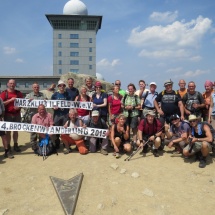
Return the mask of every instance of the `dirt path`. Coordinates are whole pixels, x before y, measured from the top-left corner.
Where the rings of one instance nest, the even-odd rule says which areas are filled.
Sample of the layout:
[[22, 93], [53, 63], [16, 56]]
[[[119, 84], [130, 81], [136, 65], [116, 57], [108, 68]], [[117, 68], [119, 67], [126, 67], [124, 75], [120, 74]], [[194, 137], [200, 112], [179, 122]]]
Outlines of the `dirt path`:
[[75, 212], [76, 215], [114, 215], [125, 214], [136, 215], [153, 214], [157, 215], [206, 214], [215, 214], [215, 164], [213, 163], [214, 157], [209, 157], [207, 167], [203, 169], [198, 168], [198, 162], [194, 162], [193, 159], [185, 160], [181, 157], [173, 157], [169, 150], [157, 159], [149, 152], [145, 158], [138, 153], [129, 162], [124, 161], [125, 155], [119, 159], [115, 159], [111, 152], [107, 157], [98, 153], [83, 156], [76, 152], [66, 155], [61, 152], [57, 155], [50, 156], [47, 160], [43, 161], [42, 158], [34, 155], [31, 150], [28, 143], [29, 139], [29, 134], [21, 131], [19, 141], [22, 146], [22, 153], [16, 153], [13, 160], [3, 159], [3, 147], [0, 148], [0, 191], [1, 195], [0, 208], [0, 215], [4, 214], [15, 215], [64, 215], [64, 212], [59, 201], [49, 176], [61, 178], [66, 180], [75, 176], [82, 172], [84, 176]]

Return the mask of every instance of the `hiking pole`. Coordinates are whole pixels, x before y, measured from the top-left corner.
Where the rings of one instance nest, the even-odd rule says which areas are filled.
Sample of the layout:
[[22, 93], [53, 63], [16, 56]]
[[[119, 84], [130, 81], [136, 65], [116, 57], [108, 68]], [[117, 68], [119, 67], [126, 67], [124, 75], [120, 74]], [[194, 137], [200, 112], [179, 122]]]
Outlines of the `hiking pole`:
[[43, 162], [46, 158], [46, 145], [47, 144], [43, 143], [42, 153], [43, 157]]
[[[148, 139], [144, 144], [143, 146], [139, 146], [136, 151], [134, 151], [131, 155], [124, 159], [126, 160], [123, 161], [129, 161], [138, 151], [146, 145], [147, 145], [150, 140]], [[162, 131], [165, 126], [161, 126], [163, 127], [157, 132], [155, 133], [158, 133]], [[154, 135], [155, 137], [157, 136], [155, 135]]]
[[194, 143], [191, 143], [193, 138], [191, 136], [189, 139], [189, 144], [190, 148], [188, 152], [191, 153], [194, 146]]

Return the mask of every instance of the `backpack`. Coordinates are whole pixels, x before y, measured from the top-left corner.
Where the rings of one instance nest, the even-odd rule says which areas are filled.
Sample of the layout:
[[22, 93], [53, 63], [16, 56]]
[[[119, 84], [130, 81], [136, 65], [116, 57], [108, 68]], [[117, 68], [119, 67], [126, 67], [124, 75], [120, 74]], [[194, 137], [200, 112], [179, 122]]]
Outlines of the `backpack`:
[[[108, 96], [112, 96], [110, 97], [111, 99], [109, 102], [111, 108], [114, 98], [114, 95], [112, 94]], [[119, 94], [119, 99], [121, 102], [121, 100], [123, 96]]]
[[[189, 122], [187, 121], [181, 121], [180, 129], [183, 130], [184, 130], [184, 124], [185, 124], [189, 125], [190, 128], [190, 126]], [[173, 133], [176, 133], [176, 126], [173, 125], [172, 127], [173, 129]]]
[[36, 150], [35, 149], [35, 153], [39, 156], [43, 156], [43, 160], [48, 156], [52, 154], [54, 152], [54, 148], [53, 143], [52, 143], [50, 138], [48, 134], [47, 133], [45, 138], [44, 138], [40, 141], [39, 141], [37, 146], [38, 146]]
[[[129, 94], [125, 94], [125, 96], [123, 98], [123, 104], [125, 107], [125, 101], [128, 95]], [[136, 106], [138, 103], [137, 98], [139, 97], [135, 94], [134, 94]]]
[[[9, 99], [8, 98], [8, 91], [6, 90], [2, 91], [5, 92], [5, 100]], [[16, 90], [15, 91], [15, 92], [18, 98], [18, 93], [20, 93], [20, 91]]]
[[[144, 104], [147, 97], [149, 93], [149, 91], [146, 91], [144, 98], [143, 96], [144, 101], [142, 105], [142, 109], [144, 109], [145, 105]], [[157, 95], [158, 97], [158, 92], [156, 90], [155, 95]]]

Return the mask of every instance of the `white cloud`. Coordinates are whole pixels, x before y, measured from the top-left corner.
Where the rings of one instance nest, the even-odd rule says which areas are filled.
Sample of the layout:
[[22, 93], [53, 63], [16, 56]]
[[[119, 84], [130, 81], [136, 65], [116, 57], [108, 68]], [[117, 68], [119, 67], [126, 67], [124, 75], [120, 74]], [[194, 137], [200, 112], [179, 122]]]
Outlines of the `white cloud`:
[[153, 21], [161, 22], [170, 23], [176, 20], [178, 16], [178, 11], [175, 11], [173, 12], [168, 11], [163, 13], [159, 12], [154, 12], [150, 15], [150, 19]]
[[197, 62], [203, 59], [202, 58], [201, 56], [194, 56], [190, 58], [190, 61]]
[[183, 69], [182, 67], [178, 67], [174, 68], [171, 68], [166, 71], [168, 73], [180, 73], [184, 70]]
[[176, 74], [174, 78], [178, 78], [181, 77], [185, 79], [188, 78], [195, 78], [202, 75], [207, 74], [210, 72], [208, 71], [200, 70], [197, 70], [193, 71], [188, 71], [184, 73], [181, 72], [181, 73], [177, 75]]
[[147, 28], [141, 31], [139, 27], [133, 29], [128, 40], [128, 43], [135, 46], [140, 47], [149, 46], [153, 46], [155, 47], [159, 45], [160, 46], [169, 45], [179, 47], [197, 47], [201, 39], [208, 30], [211, 29], [212, 22], [210, 19], [199, 16], [196, 20], [190, 20], [192, 21], [186, 23], [182, 21], [182, 22], [177, 21], [172, 23], [172, 24], [164, 26], [158, 25], [150, 27]]
[[19, 58], [18, 58], [14, 61], [17, 63], [24, 63], [24, 60]]
[[115, 59], [111, 61], [113, 62], [109, 61], [107, 61], [109, 60], [105, 58], [103, 59], [97, 63], [97, 66], [102, 67], [114, 67], [120, 64], [120, 60], [119, 59]]
[[16, 49], [12, 47], [3, 47], [3, 50], [5, 54], [14, 54], [16, 51]]

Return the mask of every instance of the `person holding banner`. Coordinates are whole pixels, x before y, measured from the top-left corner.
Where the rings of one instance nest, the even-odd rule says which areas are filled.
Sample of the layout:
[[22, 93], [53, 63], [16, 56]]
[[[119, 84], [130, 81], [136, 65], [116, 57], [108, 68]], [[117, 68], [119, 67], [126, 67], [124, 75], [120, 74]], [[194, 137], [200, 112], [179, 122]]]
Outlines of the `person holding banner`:
[[[19, 91], [15, 89], [16, 83], [14, 79], [10, 79], [7, 84], [7, 89], [1, 93], [0, 97], [2, 98], [5, 108], [5, 112], [4, 121], [11, 122], [21, 122], [21, 116], [20, 112], [21, 108], [19, 107], [14, 106], [14, 100], [17, 98], [23, 98], [23, 94]], [[18, 145], [18, 131], [13, 131], [13, 137], [14, 147], [14, 151], [19, 152], [21, 151], [20, 147]], [[11, 136], [11, 131], [6, 131], [7, 141], [9, 145], [9, 149], [10, 148]]]
[[[52, 109], [54, 109], [54, 125], [57, 126], [63, 126], [66, 122], [68, 120], [68, 116], [69, 110], [68, 108], [60, 108], [57, 106], [56, 106]], [[51, 100], [66, 100], [70, 101], [71, 99], [71, 98], [68, 92], [65, 91], [66, 84], [61, 80], [59, 80], [58, 83], [58, 91], [53, 94], [51, 98]], [[56, 135], [55, 145], [57, 149], [60, 147], [60, 138], [59, 140], [60, 134]]]
[[[38, 113], [35, 114], [32, 118], [32, 124], [41, 125], [46, 127], [50, 127], [54, 125], [53, 118], [51, 114], [47, 112], [45, 106], [42, 104], [40, 104], [38, 108]], [[57, 135], [51, 134], [49, 136], [53, 144], [55, 142], [56, 136]], [[44, 133], [36, 133], [40, 136], [39, 137], [40, 140], [46, 137], [46, 134]], [[36, 142], [34, 142], [34, 144], [32, 146], [32, 150], [37, 150], [37, 146], [38, 147]]]
[[[31, 100], [46, 100], [47, 98], [47, 96], [43, 93], [38, 90], [40, 90], [39, 85], [36, 81], [32, 86], [33, 92], [32, 92], [28, 94], [27, 94], [25, 98]], [[35, 115], [38, 112], [36, 108], [28, 108], [26, 111], [26, 113], [29, 113], [30, 123], [34, 114]], [[37, 133], [33, 132], [31, 132], [30, 135], [30, 144], [33, 145], [34, 145], [37, 140]]]
[[[69, 134], [61, 134], [61, 139], [65, 146], [64, 150], [64, 154], [68, 154], [72, 152], [72, 150], [70, 147], [71, 144], [75, 144], [77, 147], [79, 151], [79, 153], [83, 155], [88, 153], [88, 149], [86, 147], [84, 143], [84, 136], [73, 133]], [[69, 113], [69, 117], [70, 119], [65, 123], [64, 127], [66, 128], [71, 127], [69, 128], [82, 127], [83, 125], [82, 119], [78, 118], [77, 111], [74, 109], [70, 109]]]
[[[3, 145], [5, 150], [4, 157], [7, 158], [14, 158], [14, 157], [10, 151], [8, 146], [7, 139], [5, 131], [0, 130], [0, 136], [2, 140]], [[3, 119], [5, 112], [5, 108], [2, 100], [0, 97], [0, 121], [3, 121]]]
[[[92, 153], [96, 152], [97, 146], [97, 142], [100, 146], [101, 144], [101, 151], [100, 149], [101, 154], [106, 155], [108, 155], [107, 146], [108, 148], [108, 139], [107, 137], [105, 138], [101, 139], [103, 138], [92, 137], [88, 137], [87, 139], [89, 144], [89, 149]], [[108, 127], [105, 121], [101, 118], [98, 110], [93, 110], [91, 116], [92, 116], [90, 120], [87, 125], [87, 127], [93, 128], [104, 129], [108, 129]], [[107, 136], [109, 135], [109, 131], [107, 131], [106, 133], [106, 137]]]

